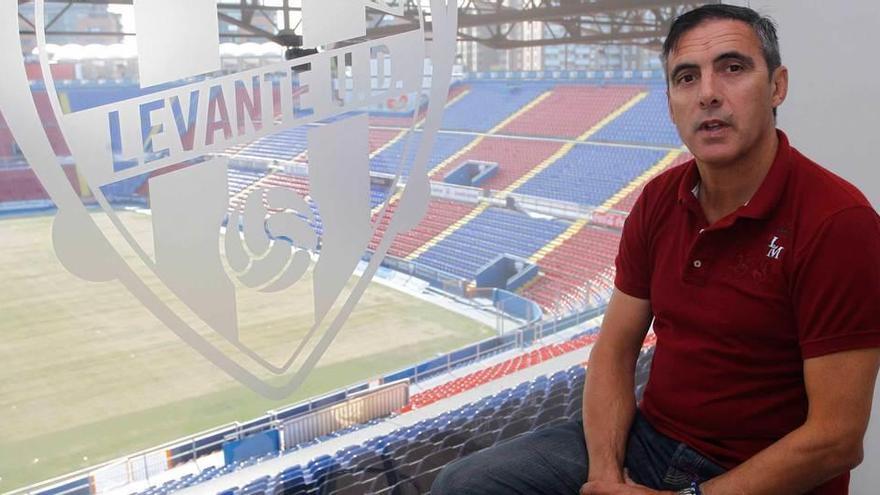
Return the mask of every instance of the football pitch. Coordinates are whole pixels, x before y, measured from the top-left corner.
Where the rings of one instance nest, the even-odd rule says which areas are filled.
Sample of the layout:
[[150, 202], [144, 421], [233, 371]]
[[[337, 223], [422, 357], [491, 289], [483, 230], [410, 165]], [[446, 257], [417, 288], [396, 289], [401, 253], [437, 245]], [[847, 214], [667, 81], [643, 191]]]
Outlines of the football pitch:
[[[339, 335], [301, 387], [284, 401], [267, 400], [239, 384], [181, 341], [136, 301], [119, 282], [89, 283], [69, 274], [56, 259], [50, 241], [51, 215], [0, 218], [0, 278], [3, 287], [0, 310], [0, 493], [142, 450], [216, 426], [257, 417], [266, 412], [391, 371], [494, 335], [493, 328], [379, 284], [371, 284]], [[290, 351], [290, 342], [308, 332], [312, 307], [310, 275], [270, 303], [239, 302], [253, 311], [241, 329], [241, 340], [274, 364], [283, 361]], [[149, 245], [150, 217], [123, 211], [119, 214], [142, 245]]]

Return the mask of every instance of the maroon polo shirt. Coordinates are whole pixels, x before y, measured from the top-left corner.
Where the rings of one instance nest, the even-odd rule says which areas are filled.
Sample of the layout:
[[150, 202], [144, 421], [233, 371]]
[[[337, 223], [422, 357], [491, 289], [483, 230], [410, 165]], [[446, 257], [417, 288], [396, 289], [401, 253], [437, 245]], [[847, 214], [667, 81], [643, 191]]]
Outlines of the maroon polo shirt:
[[[751, 201], [709, 226], [695, 193], [700, 174], [693, 159], [656, 177], [644, 189], [625, 224], [616, 265], [616, 286], [621, 292], [651, 301], [657, 343], [650, 377], [640, 408], [651, 424], [667, 436], [686, 443], [723, 466], [732, 469], [804, 423], [808, 408], [803, 372], [804, 359], [857, 348], [880, 347], [880, 218], [865, 197], [852, 185], [813, 162], [791, 147], [784, 133], [779, 131], [778, 155]], [[848, 473], [813, 491], [813, 495], [847, 494]]]

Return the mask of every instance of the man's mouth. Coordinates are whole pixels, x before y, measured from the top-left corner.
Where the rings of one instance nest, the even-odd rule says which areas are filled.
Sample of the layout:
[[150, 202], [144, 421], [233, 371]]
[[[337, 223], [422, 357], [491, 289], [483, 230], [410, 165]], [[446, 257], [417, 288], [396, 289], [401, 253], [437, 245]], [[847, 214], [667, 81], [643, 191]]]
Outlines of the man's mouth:
[[713, 119], [702, 122], [698, 128], [698, 131], [714, 132], [729, 127], [729, 124], [721, 120]]

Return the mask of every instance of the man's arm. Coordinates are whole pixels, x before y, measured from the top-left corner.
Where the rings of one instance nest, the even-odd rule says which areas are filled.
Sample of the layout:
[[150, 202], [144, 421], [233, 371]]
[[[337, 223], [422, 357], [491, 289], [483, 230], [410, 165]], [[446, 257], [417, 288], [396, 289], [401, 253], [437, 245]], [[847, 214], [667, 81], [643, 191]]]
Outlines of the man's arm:
[[707, 495], [749, 494], [754, 495], [789, 493], [803, 493], [857, 466], [862, 461], [862, 443], [870, 414], [875, 383], [880, 362], [880, 349], [864, 349], [837, 353], [805, 360], [804, 375], [809, 404], [808, 418], [803, 425], [731, 471], [702, 485], [702, 491]]
[[628, 432], [635, 414], [634, 381], [635, 364], [652, 318], [651, 306], [648, 300], [633, 297], [615, 289], [606, 312], [599, 337], [591, 352], [583, 396], [583, 418], [589, 458], [589, 481], [601, 480], [623, 482], [623, 466]]

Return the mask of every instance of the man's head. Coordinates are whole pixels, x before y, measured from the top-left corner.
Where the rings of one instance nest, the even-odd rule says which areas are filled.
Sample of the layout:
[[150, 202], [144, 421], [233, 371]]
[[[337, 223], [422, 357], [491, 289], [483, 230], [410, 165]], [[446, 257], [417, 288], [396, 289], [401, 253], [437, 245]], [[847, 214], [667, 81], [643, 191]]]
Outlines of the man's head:
[[670, 113], [683, 140], [698, 159], [712, 163], [732, 162], [747, 155], [762, 140], [774, 133], [776, 109], [786, 97], [788, 74], [781, 62], [775, 26], [771, 20], [748, 8], [717, 4], [711, 4], [693, 10], [676, 19], [664, 44], [662, 57], [667, 78]]

